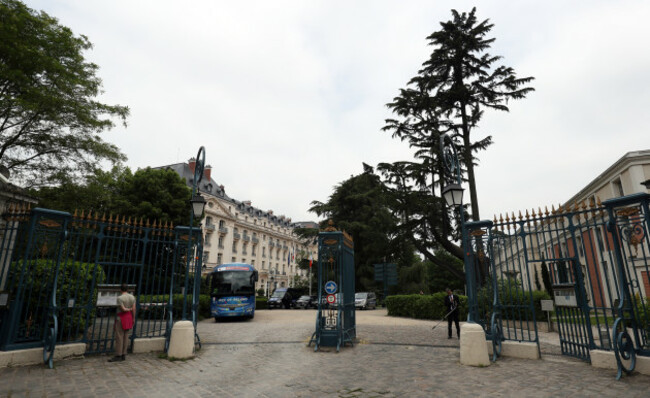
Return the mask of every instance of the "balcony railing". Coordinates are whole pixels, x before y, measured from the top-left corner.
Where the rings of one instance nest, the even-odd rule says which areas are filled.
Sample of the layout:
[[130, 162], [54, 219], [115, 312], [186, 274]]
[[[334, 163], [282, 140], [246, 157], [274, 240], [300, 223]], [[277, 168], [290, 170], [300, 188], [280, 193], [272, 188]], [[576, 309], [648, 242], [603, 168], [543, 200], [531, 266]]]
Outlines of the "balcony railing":
[[213, 224], [207, 224], [203, 227], [207, 230], [214, 231], [216, 228], [217, 227]]
[[245, 234], [243, 236], [243, 240], [249, 242], [251, 238], [249, 235]]
[[283, 245], [283, 247], [281, 247], [285, 250], [288, 250], [288, 246], [287, 245]]
[[219, 233], [222, 234], [227, 234], [228, 232], [228, 228], [226, 227], [219, 227]]
[[223, 244], [219, 244], [218, 247], [220, 249], [224, 249], [225, 248]]
[[247, 255], [248, 254], [246, 250], [243, 250], [242, 253], [243, 255]]
[[237, 253], [238, 252], [236, 248], [233, 248], [232, 251], [233, 253]]
[[241, 238], [241, 234], [236, 232], [233, 235], [233, 236], [235, 240], [239, 240]]
[[272, 240], [270, 243], [269, 241], [269, 246], [272, 247], [276, 246], [275, 245], [275, 244]]
[[258, 244], [259, 242], [259, 238], [255, 237], [252, 237], [252, 243], [254, 244]]

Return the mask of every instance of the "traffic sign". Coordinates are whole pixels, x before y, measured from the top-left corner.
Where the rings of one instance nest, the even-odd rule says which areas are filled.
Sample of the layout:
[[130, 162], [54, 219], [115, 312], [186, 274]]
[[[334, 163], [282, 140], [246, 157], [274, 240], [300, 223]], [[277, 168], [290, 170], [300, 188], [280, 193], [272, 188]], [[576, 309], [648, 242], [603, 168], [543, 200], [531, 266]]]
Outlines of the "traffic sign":
[[325, 287], [325, 292], [330, 295], [336, 293], [337, 289], [337, 284], [333, 281], [329, 280], [331, 281], [326, 282]]
[[335, 294], [328, 294], [326, 298], [327, 302], [330, 304], [334, 304], [336, 302], [336, 298]]

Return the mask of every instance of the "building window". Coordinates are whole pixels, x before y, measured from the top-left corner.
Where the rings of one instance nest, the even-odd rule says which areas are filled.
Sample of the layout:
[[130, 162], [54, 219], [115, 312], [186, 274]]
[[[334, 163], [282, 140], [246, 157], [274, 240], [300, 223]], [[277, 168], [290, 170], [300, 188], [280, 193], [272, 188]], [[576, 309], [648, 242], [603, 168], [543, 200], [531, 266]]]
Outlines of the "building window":
[[225, 226], [225, 222], [224, 220], [220, 220], [219, 223], [219, 228], [224, 228]]
[[218, 253], [217, 258], [217, 265], [218, 265], [222, 264], [222, 253]]
[[231, 260], [231, 262], [235, 263], [236, 261], [236, 257], [232, 257]]

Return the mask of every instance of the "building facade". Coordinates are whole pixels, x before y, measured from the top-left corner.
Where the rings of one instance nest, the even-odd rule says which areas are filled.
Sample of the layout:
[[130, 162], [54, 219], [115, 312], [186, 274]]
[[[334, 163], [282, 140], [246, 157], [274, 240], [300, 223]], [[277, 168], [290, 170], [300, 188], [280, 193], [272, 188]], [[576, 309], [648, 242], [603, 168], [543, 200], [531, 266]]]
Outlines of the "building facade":
[[[494, 248], [494, 263], [498, 274], [505, 274], [514, 270], [515, 277], [526, 287], [530, 286], [535, 277], [541, 273], [541, 266], [544, 262], [551, 271], [552, 282], [559, 285], [570, 282], [571, 266], [566, 259], [575, 258], [585, 276], [586, 292], [590, 303], [597, 307], [612, 307], [619, 298], [616, 292], [609, 287], [617, 285], [614, 263], [614, 237], [605, 227], [604, 213], [590, 209], [600, 208], [600, 204], [606, 200], [639, 193], [650, 193], [650, 150], [644, 150], [627, 153], [574, 195], [557, 209], [553, 207], [549, 216], [548, 207], [544, 210], [538, 209], [537, 215], [532, 211], [532, 220], [556, 220], [550, 224], [546, 222], [522, 222], [521, 213], [516, 223], [514, 212], [510, 218], [510, 229], [506, 228], [502, 233], [503, 239], [496, 239], [500, 244]], [[650, 277], [640, 261], [636, 270], [631, 272], [638, 274], [634, 279], [642, 282], [644, 297], [650, 297]], [[634, 250], [645, 253], [650, 252], [646, 242]], [[570, 221], [574, 224], [573, 231], [567, 229]], [[504, 221], [495, 219], [495, 224], [503, 225]], [[574, 217], [571, 221], [563, 214], [570, 214]], [[523, 220], [529, 218], [527, 212]]]
[[[311, 222], [294, 223], [289, 217], [274, 214], [272, 210], [262, 210], [253, 206], [251, 200], [240, 201], [228, 196], [223, 185], [218, 184], [211, 178], [211, 166], [206, 166], [202, 180], [198, 189], [206, 201], [203, 224], [204, 243], [203, 264], [203, 272], [210, 272], [213, 267], [225, 263], [240, 262], [252, 265], [258, 270], [259, 274], [256, 290], [263, 289], [266, 296], [272, 293], [276, 288], [293, 286], [302, 279], [306, 282], [310, 275], [309, 270], [299, 269], [298, 265], [302, 259], [317, 258], [317, 247], [314, 241], [302, 242], [294, 232], [294, 228], [318, 224]], [[192, 186], [196, 162], [193, 158], [187, 163], [181, 163], [158, 167], [173, 169], [187, 182], [188, 186]]]

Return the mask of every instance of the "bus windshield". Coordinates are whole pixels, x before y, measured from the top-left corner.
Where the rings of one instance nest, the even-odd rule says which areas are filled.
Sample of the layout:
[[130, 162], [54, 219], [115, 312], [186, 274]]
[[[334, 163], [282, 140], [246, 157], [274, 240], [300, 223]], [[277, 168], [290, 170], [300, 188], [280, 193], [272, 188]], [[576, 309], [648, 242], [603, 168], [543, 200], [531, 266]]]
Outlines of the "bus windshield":
[[253, 271], [223, 271], [213, 273], [211, 283], [211, 292], [212, 296], [250, 295], [254, 294], [255, 288], [253, 277]]

